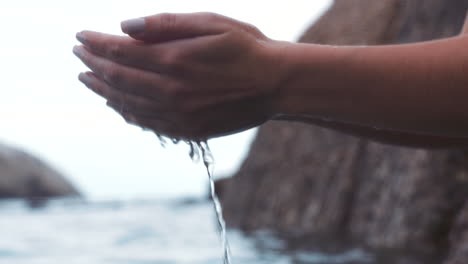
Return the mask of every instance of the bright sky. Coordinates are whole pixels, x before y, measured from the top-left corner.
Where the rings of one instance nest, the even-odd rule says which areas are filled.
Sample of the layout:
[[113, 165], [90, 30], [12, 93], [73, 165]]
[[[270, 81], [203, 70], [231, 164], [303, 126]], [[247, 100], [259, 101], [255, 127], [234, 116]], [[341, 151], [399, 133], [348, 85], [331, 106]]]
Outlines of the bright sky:
[[[207, 178], [202, 164], [193, 164], [188, 157], [188, 147], [183, 145], [162, 148], [154, 135], [127, 124], [116, 114], [105, 106], [105, 102], [76, 81], [78, 73], [87, 69], [71, 54], [72, 47], [76, 44], [75, 33], [85, 29], [121, 34], [119, 26], [121, 20], [164, 12], [189, 12], [206, 11], [215, 12], [254, 24], [270, 38], [294, 41], [310, 23], [329, 6], [331, 0], [249, 1], [245, 0], [227, 1], [201, 0], [196, 1], [100, 0], [65, 1], [53, 0], [16, 0], [3, 3], [0, 9], [0, 22], [2, 29], [0, 56], [1, 87], [0, 106], [0, 141], [22, 148], [43, 158], [64, 174], [91, 199], [119, 199], [198, 196], [206, 194]], [[215, 176], [229, 175], [237, 169], [245, 155], [256, 131], [252, 130], [237, 135], [211, 140], [210, 144], [216, 161]]]

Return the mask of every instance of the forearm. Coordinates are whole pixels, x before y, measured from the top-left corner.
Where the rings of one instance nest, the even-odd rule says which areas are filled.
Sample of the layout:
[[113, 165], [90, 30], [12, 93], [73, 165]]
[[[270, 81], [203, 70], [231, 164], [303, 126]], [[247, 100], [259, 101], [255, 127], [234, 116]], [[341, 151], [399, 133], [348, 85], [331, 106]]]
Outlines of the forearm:
[[317, 120], [321, 119], [354, 124], [366, 127], [376, 127], [384, 130], [397, 131], [406, 134], [422, 134], [452, 138], [468, 138], [468, 53], [466, 49], [468, 42], [468, 37], [457, 37], [444, 40], [406, 45], [363, 47], [338, 47], [303, 44], [293, 44], [284, 48], [284, 67], [285, 77], [280, 89], [278, 105], [278, 118], [293, 119], [300, 117]]

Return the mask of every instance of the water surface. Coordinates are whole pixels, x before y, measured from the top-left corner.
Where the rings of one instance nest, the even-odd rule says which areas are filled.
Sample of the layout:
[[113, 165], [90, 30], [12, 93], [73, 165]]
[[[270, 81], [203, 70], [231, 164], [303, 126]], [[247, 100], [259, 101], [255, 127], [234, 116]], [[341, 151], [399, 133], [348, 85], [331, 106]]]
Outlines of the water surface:
[[[217, 221], [210, 201], [127, 201], [91, 202], [58, 200], [49, 203], [45, 208], [31, 209], [21, 201], [0, 202], [0, 264], [130, 264], [223, 264], [222, 244], [217, 233]], [[284, 249], [288, 244], [266, 232], [259, 232], [255, 235], [248, 237], [236, 230], [228, 230], [228, 235], [232, 253], [232, 263], [253, 264], [287, 264], [318, 263], [322, 264], [343, 263], [369, 263], [370, 256], [358, 249], [351, 249], [341, 253], [331, 255], [318, 252], [307, 252], [301, 251], [289, 252]]]

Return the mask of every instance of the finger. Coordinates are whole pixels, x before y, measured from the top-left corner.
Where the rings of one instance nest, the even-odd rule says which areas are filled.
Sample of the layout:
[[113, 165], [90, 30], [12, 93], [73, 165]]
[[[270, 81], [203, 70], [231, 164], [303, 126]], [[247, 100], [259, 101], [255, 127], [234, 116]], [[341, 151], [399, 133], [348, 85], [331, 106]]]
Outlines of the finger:
[[187, 133], [183, 129], [179, 127], [173, 122], [169, 120], [160, 118], [149, 118], [144, 116], [133, 114], [128, 114], [136, 124], [143, 128], [150, 130], [160, 135], [162, 135], [172, 139], [177, 139], [179, 140], [188, 138]]
[[160, 112], [148, 111], [144, 112], [139, 112], [129, 107], [125, 107], [120, 101], [114, 101], [108, 100], [106, 104], [106, 105], [114, 110], [122, 116], [127, 115], [143, 117], [149, 119], [165, 120], [167, 122], [171, 122], [170, 119], [163, 117], [167, 116], [167, 114]]
[[153, 56], [149, 56], [153, 51], [150, 45], [144, 43], [125, 36], [119, 36], [113, 35], [90, 31], [83, 31], [76, 34], [76, 38], [90, 51], [95, 54], [99, 55], [115, 62], [122, 64], [149, 70], [152, 70], [151, 65], [154, 65]]
[[127, 123], [140, 127], [146, 130], [149, 130], [161, 135], [166, 136], [170, 138], [181, 138], [180, 135], [184, 133], [179, 129], [176, 128], [176, 124], [167, 119], [160, 117], [149, 117], [130, 112], [126, 109], [122, 109], [119, 104], [112, 102], [108, 101], [107, 105], [118, 113], [124, 118]]
[[152, 130], [150, 129], [145, 127], [138, 123], [138, 122], [134, 116], [130, 114], [126, 113], [120, 113], [116, 109], [116, 113], [117, 112], [120, 114], [127, 124], [136, 126], [141, 128], [145, 130]]
[[79, 78], [80, 81], [97, 94], [103, 97], [109, 101], [118, 102], [123, 108], [128, 109], [136, 113], [149, 114], [153, 112], [163, 111], [163, 107], [153, 101], [143, 97], [125, 93], [113, 88], [103, 81], [99, 79], [96, 75], [91, 72], [87, 72], [85, 73], [80, 73]]
[[141, 125], [139, 125], [134, 117], [125, 109], [121, 107], [121, 105], [114, 103], [110, 102], [112, 101], [107, 101], [106, 105], [112, 109], [117, 113], [122, 116], [123, 119], [129, 124], [141, 127]]
[[226, 23], [223, 22], [222, 16], [211, 13], [198, 13], [182, 14], [164, 13], [161, 14], [140, 18], [123, 21], [121, 24], [122, 31], [135, 39], [150, 42], [160, 42], [211, 35], [221, 34], [227, 30]]
[[159, 74], [138, 69], [119, 64], [104, 58], [90, 53], [87, 49], [82, 46], [75, 46], [73, 51], [77, 57], [97, 75], [103, 80], [115, 88], [126, 93], [147, 97], [157, 100], [161, 100], [165, 95], [168, 92], [166, 88], [170, 86], [169, 80], [164, 78]]

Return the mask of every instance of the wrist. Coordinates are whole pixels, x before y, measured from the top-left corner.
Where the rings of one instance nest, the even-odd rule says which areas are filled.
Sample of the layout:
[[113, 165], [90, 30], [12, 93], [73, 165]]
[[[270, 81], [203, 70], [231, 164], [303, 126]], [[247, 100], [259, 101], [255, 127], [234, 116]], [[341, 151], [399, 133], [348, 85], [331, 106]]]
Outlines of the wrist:
[[321, 119], [328, 119], [332, 120], [341, 119], [342, 113], [346, 112], [353, 100], [348, 97], [352, 95], [352, 90], [348, 88], [350, 78], [348, 69], [353, 52], [350, 48], [310, 44], [290, 43], [282, 48], [281, 57], [280, 76], [281, 81], [277, 93], [277, 98], [275, 102], [275, 114], [274, 119], [293, 119], [307, 117]]
[[272, 41], [268, 48], [269, 55], [272, 59], [271, 61], [273, 69], [271, 76], [267, 77], [273, 82], [270, 84], [269, 107], [270, 105], [271, 118], [273, 119], [282, 114], [285, 103], [284, 93], [292, 75], [291, 72], [291, 65], [290, 58], [288, 58], [288, 51], [294, 43], [283, 41]]

